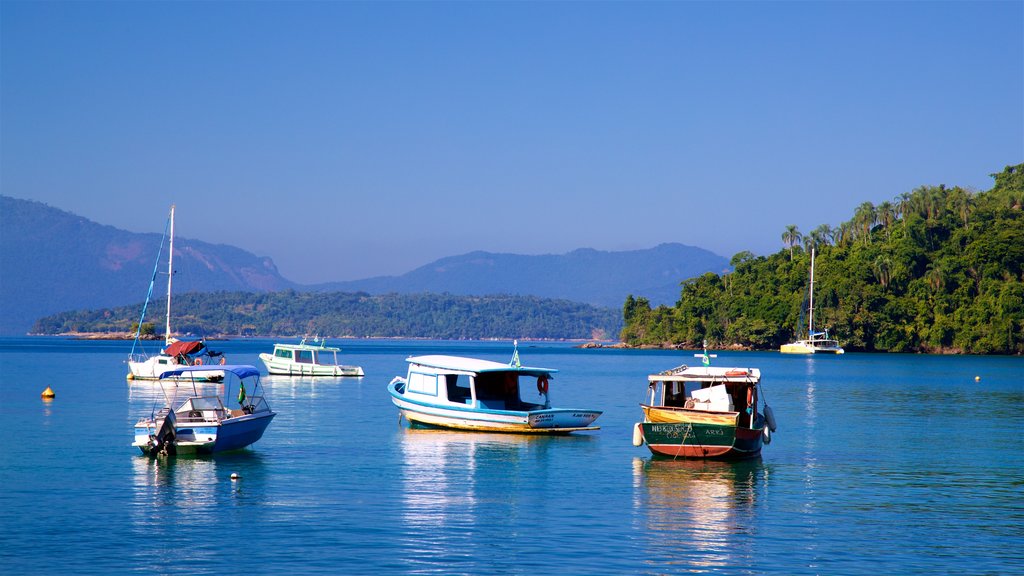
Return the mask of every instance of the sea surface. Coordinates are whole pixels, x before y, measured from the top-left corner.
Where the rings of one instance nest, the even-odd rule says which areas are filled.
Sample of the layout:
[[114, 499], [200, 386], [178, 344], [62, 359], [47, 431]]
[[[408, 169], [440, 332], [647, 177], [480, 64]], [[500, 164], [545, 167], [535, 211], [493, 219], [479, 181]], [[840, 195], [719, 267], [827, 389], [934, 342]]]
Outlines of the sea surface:
[[[599, 430], [565, 437], [529, 437], [410, 429], [398, 416], [384, 387], [395, 375], [404, 375], [410, 354], [453, 354], [509, 361], [513, 343], [379, 340], [339, 340], [345, 362], [363, 366], [367, 376], [356, 379], [263, 378], [269, 402], [278, 415], [261, 441], [245, 451], [211, 457], [153, 461], [131, 448], [133, 424], [163, 398], [155, 384], [125, 380], [130, 342], [37, 338], [0, 338], [0, 574], [514, 574], [1003, 574], [1024, 573], [1024, 358], [854, 354], [837, 357], [790, 357], [775, 353], [719, 352], [714, 365], [761, 368], [765, 395], [780, 425], [760, 459], [737, 463], [653, 460], [647, 448], [631, 446], [632, 424], [638, 420], [648, 374], [698, 360], [691, 351], [584, 350], [565, 343], [519, 343], [523, 364], [560, 369], [550, 386], [554, 406], [604, 409]], [[212, 342], [234, 362], [260, 365], [257, 354], [273, 348], [270, 339]], [[57, 393], [52, 403], [39, 398], [48, 385]]]

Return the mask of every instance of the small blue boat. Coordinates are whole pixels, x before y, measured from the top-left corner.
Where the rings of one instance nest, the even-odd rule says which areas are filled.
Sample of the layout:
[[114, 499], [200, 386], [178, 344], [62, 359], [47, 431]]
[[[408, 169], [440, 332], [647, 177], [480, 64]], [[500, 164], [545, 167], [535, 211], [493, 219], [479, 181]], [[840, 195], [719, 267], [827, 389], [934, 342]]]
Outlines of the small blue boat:
[[[409, 423], [460, 430], [530, 434], [566, 434], [577, 431], [600, 429], [589, 425], [603, 413], [592, 409], [551, 408], [549, 394], [549, 384], [557, 370], [547, 368], [519, 366], [517, 353], [514, 362], [509, 364], [463, 357], [436, 355], [410, 357], [407, 377], [395, 377], [388, 386], [393, 402]], [[538, 402], [531, 402], [523, 398], [534, 393], [542, 399]], [[520, 388], [522, 381], [530, 383]], [[536, 392], [530, 391], [536, 384]]]
[[[186, 366], [164, 372], [159, 376], [166, 403], [163, 408], [138, 421], [134, 426], [135, 438], [133, 444], [145, 454], [152, 456], [171, 456], [179, 454], [209, 454], [244, 448], [259, 440], [276, 414], [270, 408], [263, 394], [259, 369], [250, 365], [218, 365], [214, 366]], [[221, 372], [226, 376], [222, 384], [210, 384], [204, 381], [211, 371]], [[225, 404], [234, 392], [239, 408], [231, 409]]]

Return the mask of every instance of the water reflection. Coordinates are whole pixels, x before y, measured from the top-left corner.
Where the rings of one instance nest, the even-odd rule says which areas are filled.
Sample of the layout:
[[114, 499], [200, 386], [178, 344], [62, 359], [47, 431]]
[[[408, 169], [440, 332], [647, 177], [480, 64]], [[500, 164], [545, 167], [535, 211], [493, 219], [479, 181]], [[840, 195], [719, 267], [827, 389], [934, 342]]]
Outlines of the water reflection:
[[767, 471], [760, 459], [735, 462], [692, 460], [664, 460], [633, 458], [634, 506], [641, 523], [637, 530], [647, 537], [646, 561], [653, 572], [678, 571], [705, 571], [753, 564], [753, 537], [757, 531], [757, 504], [760, 485], [767, 482]]
[[325, 394], [331, 394], [343, 387], [347, 392], [364, 381], [364, 377], [320, 377], [276, 375], [266, 375], [261, 377], [261, 383], [267, 390], [271, 390], [275, 398], [284, 398], [304, 400], [316, 400]]
[[509, 491], [518, 478], [529, 475], [527, 468], [545, 468], [535, 458], [544, 458], [551, 439], [521, 435], [463, 432], [411, 427], [401, 429], [399, 435], [401, 458], [401, 503], [402, 542], [398, 543], [402, 554], [403, 573], [449, 573], [482, 569], [495, 560], [472, 555], [486, 540], [503, 537], [516, 527], [508, 525], [516, 513], [516, 504], [510, 502]]
[[[129, 514], [132, 530], [140, 537], [132, 552], [143, 565], [170, 565], [181, 560], [181, 550], [174, 545], [184, 539], [193, 543], [188, 550], [188, 560], [199, 564], [220, 562], [224, 556], [216, 543], [223, 540], [225, 527], [245, 527], [249, 505], [263, 506], [266, 499], [263, 489], [264, 463], [258, 454], [244, 451], [210, 457], [186, 457], [152, 459], [142, 455], [131, 457], [131, 500]], [[238, 479], [230, 478], [236, 472]]]

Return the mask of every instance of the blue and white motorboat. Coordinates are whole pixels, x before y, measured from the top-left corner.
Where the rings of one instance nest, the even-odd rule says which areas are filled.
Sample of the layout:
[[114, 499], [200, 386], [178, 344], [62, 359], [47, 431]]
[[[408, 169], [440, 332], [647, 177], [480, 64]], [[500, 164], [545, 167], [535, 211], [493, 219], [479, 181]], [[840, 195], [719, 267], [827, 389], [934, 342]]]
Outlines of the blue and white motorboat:
[[[413, 424], [462, 430], [530, 434], [566, 434], [577, 431], [600, 429], [590, 425], [603, 413], [599, 410], [550, 407], [549, 384], [557, 370], [547, 368], [520, 366], [517, 352], [513, 362], [508, 364], [479, 359], [440, 355], [410, 357], [407, 377], [395, 377], [387, 387], [393, 402], [403, 417]], [[519, 387], [523, 381], [536, 385], [536, 393], [543, 401], [531, 402], [523, 398], [533, 386]]]
[[[134, 426], [135, 438], [133, 445], [149, 456], [172, 456], [178, 454], [208, 454], [244, 448], [259, 440], [276, 414], [269, 407], [260, 384], [260, 372], [256, 367], [249, 365], [219, 365], [215, 366], [185, 366], [161, 373], [160, 382], [165, 401], [164, 407], [139, 420]], [[212, 384], [206, 381], [208, 370], [222, 372], [225, 376], [223, 383]], [[225, 404], [234, 392], [239, 408], [231, 409]]]

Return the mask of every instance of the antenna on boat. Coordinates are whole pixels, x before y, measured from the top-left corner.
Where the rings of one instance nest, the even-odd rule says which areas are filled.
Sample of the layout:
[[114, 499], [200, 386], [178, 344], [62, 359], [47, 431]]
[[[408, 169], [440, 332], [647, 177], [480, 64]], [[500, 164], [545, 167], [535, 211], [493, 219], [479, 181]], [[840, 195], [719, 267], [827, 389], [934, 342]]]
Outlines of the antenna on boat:
[[518, 351], [518, 344], [517, 340], [514, 340], [514, 352], [512, 358], [508, 364], [517, 368], [521, 367], [521, 364]]

